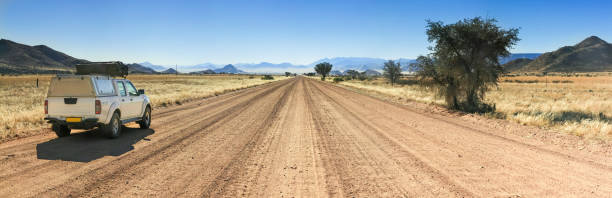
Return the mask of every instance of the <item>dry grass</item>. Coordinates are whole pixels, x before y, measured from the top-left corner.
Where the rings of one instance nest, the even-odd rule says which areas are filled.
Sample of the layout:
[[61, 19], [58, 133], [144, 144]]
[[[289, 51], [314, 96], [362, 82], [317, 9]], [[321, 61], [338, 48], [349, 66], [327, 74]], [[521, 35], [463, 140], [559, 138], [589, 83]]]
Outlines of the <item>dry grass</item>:
[[[612, 140], [612, 77], [607, 73], [589, 77], [583, 76], [575, 77], [551, 76], [547, 77], [529, 76], [507, 77], [502, 78], [498, 87], [490, 91], [486, 97], [486, 101], [496, 105], [497, 113], [488, 115], [513, 121], [523, 124], [543, 127], [584, 137], [606, 140]], [[444, 105], [444, 100], [436, 96], [433, 90], [422, 89], [417, 85], [397, 85], [392, 87], [381, 78], [370, 81], [359, 81], [353, 80], [340, 83], [344, 85], [394, 97], [408, 99], [420, 102]]]
[[[277, 80], [285, 79], [286, 77], [275, 76], [273, 80], [262, 80], [260, 76], [236, 75], [223, 75], [191, 76], [181, 75], [177, 76], [173, 75], [131, 75], [127, 78], [133, 82], [138, 89], [145, 89], [147, 94], [150, 98], [154, 107], [158, 107], [179, 104], [192, 100], [216, 95], [235, 90], [253, 86]], [[43, 109], [43, 104], [52, 75], [43, 75], [38, 77], [40, 81], [37, 89], [35, 84], [37, 76], [31, 75], [25, 75], [23, 76], [4, 76], [0, 77], [0, 140], [9, 137], [19, 136], [26, 132], [48, 126], [43, 119], [44, 114]]]

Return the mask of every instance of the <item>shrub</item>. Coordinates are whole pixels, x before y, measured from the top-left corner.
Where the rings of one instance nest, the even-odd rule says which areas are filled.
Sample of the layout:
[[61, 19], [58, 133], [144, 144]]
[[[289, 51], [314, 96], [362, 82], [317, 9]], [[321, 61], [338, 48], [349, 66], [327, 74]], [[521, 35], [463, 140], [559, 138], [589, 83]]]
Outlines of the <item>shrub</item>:
[[265, 80], [273, 80], [274, 78], [270, 75], [265, 75], [260, 79]]
[[334, 77], [333, 80], [333, 82], [337, 83], [343, 81], [344, 81], [342, 77]]
[[368, 79], [366, 75], [359, 75], [358, 78], [360, 81], [364, 81], [364, 80]]

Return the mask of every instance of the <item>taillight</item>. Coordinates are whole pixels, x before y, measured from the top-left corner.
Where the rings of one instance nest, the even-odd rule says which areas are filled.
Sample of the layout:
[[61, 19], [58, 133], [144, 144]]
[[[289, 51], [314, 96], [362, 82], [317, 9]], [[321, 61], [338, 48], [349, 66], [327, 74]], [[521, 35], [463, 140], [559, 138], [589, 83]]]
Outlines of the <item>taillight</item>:
[[48, 100], [45, 100], [44, 105], [44, 110], [45, 114], [48, 114]]
[[101, 104], [100, 100], [95, 100], [95, 114], [100, 114], [101, 112]]

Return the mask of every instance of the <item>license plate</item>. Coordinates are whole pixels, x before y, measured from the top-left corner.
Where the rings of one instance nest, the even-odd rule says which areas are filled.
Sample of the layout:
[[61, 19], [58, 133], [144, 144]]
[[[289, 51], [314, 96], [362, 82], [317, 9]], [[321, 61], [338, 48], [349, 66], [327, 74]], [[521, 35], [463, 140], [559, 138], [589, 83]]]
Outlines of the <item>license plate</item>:
[[81, 118], [77, 117], [76, 118], [72, 117], [68, 117], [70, 118], [66, 118], [66, 122], [81, 122]]

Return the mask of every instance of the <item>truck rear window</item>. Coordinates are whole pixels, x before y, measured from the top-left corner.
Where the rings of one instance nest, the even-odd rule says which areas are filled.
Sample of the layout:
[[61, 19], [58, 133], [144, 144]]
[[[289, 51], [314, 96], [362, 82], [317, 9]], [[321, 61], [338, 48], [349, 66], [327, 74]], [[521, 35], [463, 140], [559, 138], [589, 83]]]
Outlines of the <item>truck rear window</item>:
[[88, 96], [95, 97], [96, 94], [92, 85], [91, 78], [69, 77], [63, 77], [59, 78], [53, 78], [51, 81], [47, 96], [50, 97], [86, 97]]

